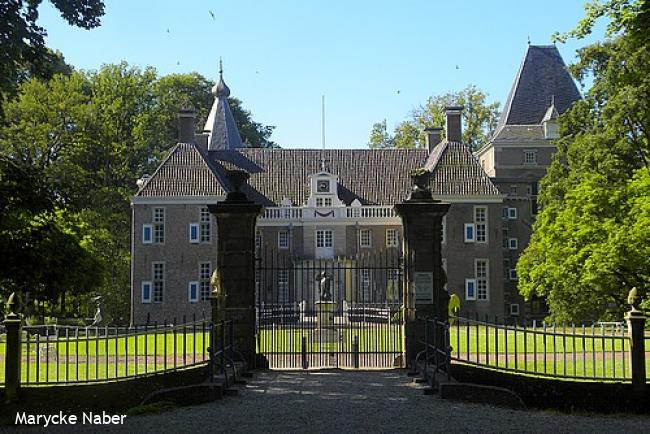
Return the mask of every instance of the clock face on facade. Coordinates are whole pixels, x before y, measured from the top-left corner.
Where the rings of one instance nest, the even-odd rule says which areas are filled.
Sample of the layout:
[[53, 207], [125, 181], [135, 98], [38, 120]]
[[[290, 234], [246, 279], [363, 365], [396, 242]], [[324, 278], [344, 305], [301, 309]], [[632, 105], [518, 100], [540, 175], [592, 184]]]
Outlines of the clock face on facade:
[[325, 193], [330, 191], [330, 184], [328, 180], [321, 180], [317, 182], [317, 192], [321, 193]]

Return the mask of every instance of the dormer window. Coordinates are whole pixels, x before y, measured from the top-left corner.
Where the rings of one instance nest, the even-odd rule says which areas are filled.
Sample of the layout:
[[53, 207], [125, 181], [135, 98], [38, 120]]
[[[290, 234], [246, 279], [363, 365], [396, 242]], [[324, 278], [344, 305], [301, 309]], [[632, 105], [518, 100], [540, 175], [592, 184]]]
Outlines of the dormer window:
[[321, 207], [332, 207], [332, 198], [330, 197], [317, 197], [316, 200], [316, 206], [320, 208]]
[[310, 192], [310, 196], [306, 204], [308, 207], [321, 208], [336, 208], [345, 206], [338, 196], [337, 193], [338, 177], [328, 172], [323, 171], [309, 176]]

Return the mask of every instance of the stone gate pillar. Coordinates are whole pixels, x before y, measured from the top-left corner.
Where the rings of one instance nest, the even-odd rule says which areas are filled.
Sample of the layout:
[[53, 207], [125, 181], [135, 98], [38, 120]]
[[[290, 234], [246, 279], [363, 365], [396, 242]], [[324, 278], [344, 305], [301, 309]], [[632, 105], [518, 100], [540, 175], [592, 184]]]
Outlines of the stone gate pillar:
[[402, 219], [404, 234], [405, 277], [404, 298], [404, 312], [406, 347], [406, 359], [407, 367], [411, 368], [414, 358], [424, 347], [421, 343], [424, 339], [424, 319], [436, 317], [441, 320], [447, 320], [449, 295], [444, 289], [446, 278], [443, 271], [441, 246], [442, 236], [442, 219], [451, 205], [433, 199], [428, 184], [428, 171], [419, 169], [410, 173], [414, 184], [408, 200], [395, 205], [395, 210]]
[[225, 296], [224, 316], [226, 321], [232, 320], [234, 325], [234, 343], [236, 350], [242, 354], [250, 368], [254, 368], [256, 351], [255, 330], [255, 231], [256, 221], [262, 207], [249, 200], [239, 188], [249, 177], [247, 172], [236, 170], [228, 172], [228, 179], [233, 188], [224, 201], [208, 206], [209, 211], [215, 216], [217, 223], [217, 270]]

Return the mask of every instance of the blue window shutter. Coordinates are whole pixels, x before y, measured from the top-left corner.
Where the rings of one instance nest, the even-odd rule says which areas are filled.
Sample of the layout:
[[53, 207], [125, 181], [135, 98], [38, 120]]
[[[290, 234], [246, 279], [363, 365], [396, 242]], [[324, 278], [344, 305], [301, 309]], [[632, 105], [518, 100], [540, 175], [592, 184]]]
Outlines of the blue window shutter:
[[473, 223], [466, 223], [464, 226], [464, 241], [467, 242], [474, 242], [475, 240], [475, 227]]
[[147, 244], [152, 243], [152, 225], [150, 224], [144, 224], [143, 227], [142, 238], [142, 242]]
[[191, 223], [189, 226], [189, 241], [192, 243], [198, 243], [199, 241], [199, 225], [195, 223]]
[[142, 302], [145, 303], [149, 303], [151, 300], [151, 282], [142, 282]]

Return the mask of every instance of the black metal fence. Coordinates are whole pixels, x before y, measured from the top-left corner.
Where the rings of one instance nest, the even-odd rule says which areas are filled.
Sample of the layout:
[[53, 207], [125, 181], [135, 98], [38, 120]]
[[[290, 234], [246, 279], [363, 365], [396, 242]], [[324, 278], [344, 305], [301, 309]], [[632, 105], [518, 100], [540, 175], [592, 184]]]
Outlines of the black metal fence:
[[[587, 325], [540, 323], [502, 325], [475, 318], [451, 317], [449, 322], [427, 320], [425, 326], [427, 339], [426, 354], [428, 361], [437, 356], [437, 361], [450, 360], [500, 370], [548, 377], [581, 380], [614, 381], [631, 381], [631, 371], [629, 363], [630, 340], [624, 324], [597, 324]], [[443, 358], [448, 351], [448, 359]]]
[[[75, 384], [112, 381], [163, 373], [208, 364], [212, 359], [215, 373], [219, 370], [223, 371], [232, 364], [235, 354], [232, 344], [233, 327], [231, 322], [223, 322], [215, 325], [205, 319], [185, 323], [153, 324], [129, 328], [117, 327], [23, 326], [21, 333], [21, 385]], [[0, 360], [10, 357], [6, 352], [6, 345], [0, 343]], [[0, 383], [4, 382], [4, 366], [0, 371]]]
[[[350, 257], [337, 257], [326, 259], [302, 259], [280, 250], [262, 248], [257, 251], [256, 283], [257, 311], [257, 337], [258, 351], [266, 356], [271, 368], [292, 369], [341, 367], [358, 368], [389, 368], [400, 364], [403, 347], [403, 336], [401, 307], [403, 282], [403, 261], [398, 249], [368, 252]], [[327, 295], [320, 297], [325, 286]]]

